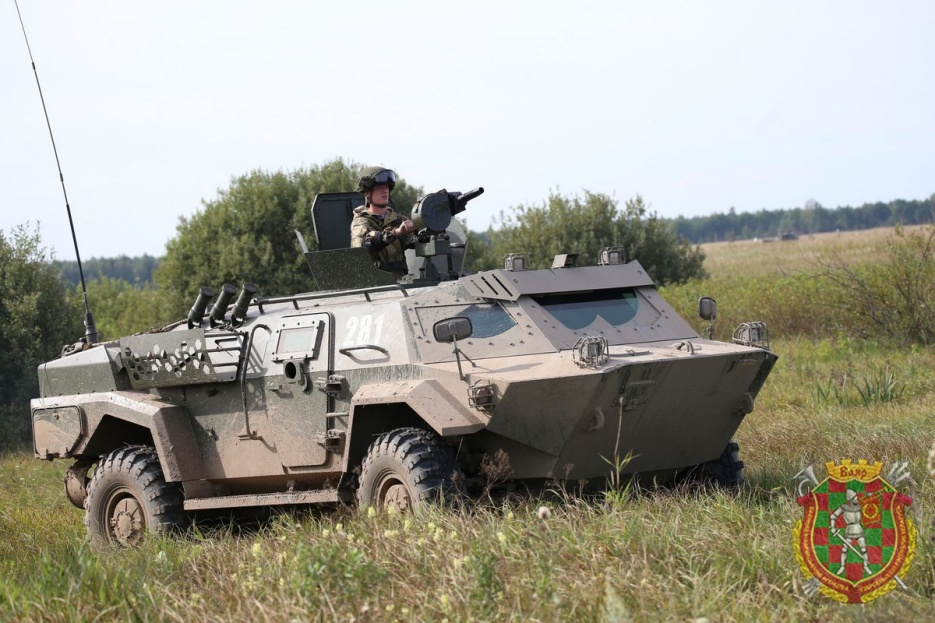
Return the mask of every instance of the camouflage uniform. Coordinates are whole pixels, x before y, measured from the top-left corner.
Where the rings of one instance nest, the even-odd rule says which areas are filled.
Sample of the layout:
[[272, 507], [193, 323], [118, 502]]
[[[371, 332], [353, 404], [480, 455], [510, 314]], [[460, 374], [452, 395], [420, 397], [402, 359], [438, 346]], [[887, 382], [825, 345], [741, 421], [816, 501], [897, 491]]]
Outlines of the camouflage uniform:
[[355, 215], [351, 225], [351, 247], [366, 247], [370, 253], [376, 267], [394, 273], [398, 278], [408, 273], [405, 257], [405, 249], [413, 243], [415, 238], [414, 233], [407, 233], [398, 238], [392, 231], [403, 222], [404, 218], [388, 206], [385, 215], [381, 216], [371, 213], [366, 206], [359, 206], [354, 211]]

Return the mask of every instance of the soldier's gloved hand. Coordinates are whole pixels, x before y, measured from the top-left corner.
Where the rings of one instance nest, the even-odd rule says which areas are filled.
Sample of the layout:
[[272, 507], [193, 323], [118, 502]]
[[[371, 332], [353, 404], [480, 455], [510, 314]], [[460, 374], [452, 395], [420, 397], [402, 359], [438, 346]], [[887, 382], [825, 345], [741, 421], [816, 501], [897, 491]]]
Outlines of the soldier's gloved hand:
[[408, 219], [406, 219], [394, 230], [394, 234], [398, 236], [403, 236], [414, 231], [415, 227], [412, 221]]
[[363, 245], [369, 252], [377, 252], [386, 247], [388, 243], [384, 238], [383, 232], [368, 232], [364, 238]]

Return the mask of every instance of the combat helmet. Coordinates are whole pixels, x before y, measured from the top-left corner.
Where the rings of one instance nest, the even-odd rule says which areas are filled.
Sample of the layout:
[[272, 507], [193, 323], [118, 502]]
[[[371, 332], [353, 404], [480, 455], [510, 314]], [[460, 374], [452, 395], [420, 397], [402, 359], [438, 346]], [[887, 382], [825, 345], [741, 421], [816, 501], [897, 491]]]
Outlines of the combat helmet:
[[390, 192], [394, 189], [396, 181], [396, 176], [394, 171], [384, 167], [374, 166], [363, 169], [358, 180], [358, 191], [368, 190], [379, 184], [388, 184]]

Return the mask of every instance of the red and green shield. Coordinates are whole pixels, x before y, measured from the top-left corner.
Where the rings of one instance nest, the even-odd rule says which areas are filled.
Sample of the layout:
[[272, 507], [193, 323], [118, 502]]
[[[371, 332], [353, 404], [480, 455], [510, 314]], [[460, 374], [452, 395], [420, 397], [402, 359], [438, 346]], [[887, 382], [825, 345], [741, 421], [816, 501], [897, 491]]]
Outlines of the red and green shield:
[[[803, 574], [817, 579], [821, 585], [819, 590], [828, 597], [846, 603], [865, 603], [894, 589], [910, 567], [914, 553], [916, 530], [904, 513], [912, 500], [877, 475], [868, 479], [829, 477], [796, 501], [804, 508], [804, 518], [798, 522], [794, 534], [794, 545], [798, 561]], [[846, 520], [840, 511], [836, 516], [835, 511], [847, 503], [848, 490], [853, 491], [860, 504], [860, 525], [864, 541], [847, 537]], [[852, 524], [857, 513], [851, 512], [850, 516]]]

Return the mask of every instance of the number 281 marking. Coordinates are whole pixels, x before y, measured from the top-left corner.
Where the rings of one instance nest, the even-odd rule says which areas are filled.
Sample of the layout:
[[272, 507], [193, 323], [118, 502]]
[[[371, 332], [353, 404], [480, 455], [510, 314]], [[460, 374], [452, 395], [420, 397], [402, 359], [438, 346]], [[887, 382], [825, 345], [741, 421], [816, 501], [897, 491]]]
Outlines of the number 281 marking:
[[374, 318], [371, 314], [367, 314], [360, 316], [352, 316], [348, 318], [345, 330], [345, 334], [342, 347], [351, 347], [356, 345], [373, 344], [378, 344], [381, 338], [384, 319], [384, 315], [380, 314]]

